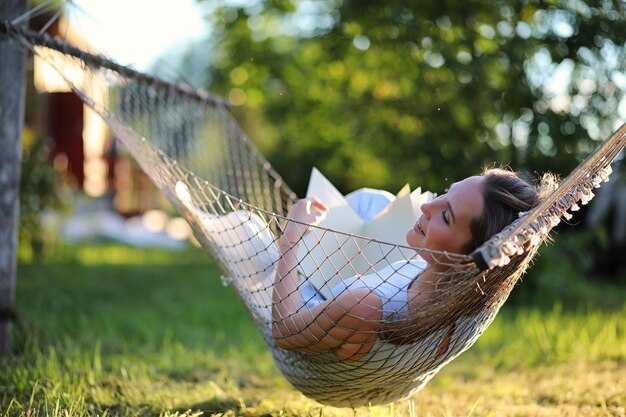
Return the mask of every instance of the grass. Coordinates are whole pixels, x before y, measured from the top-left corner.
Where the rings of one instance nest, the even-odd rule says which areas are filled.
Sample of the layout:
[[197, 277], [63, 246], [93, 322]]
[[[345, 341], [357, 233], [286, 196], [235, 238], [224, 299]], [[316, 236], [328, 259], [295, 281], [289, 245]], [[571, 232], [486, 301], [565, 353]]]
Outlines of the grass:
[[549, 309], [527, 308], [505, 309], [472, 349], [444, 369], [425, 389], [409, 400], [389, 405], [350, 410], [323, 406], [302, 396], [288, 385], [274, 365], [267, 349], [233, 291], [221, 284], [219, 273], [197, 249], [183, 252], [146, 251], [107, 245], [78, 247], [54, 261], [19, 266], [17, 304], [20, 320], [15, 333], [17, 354], [0, 360], [0, 416], [190, 416], [211, 415], [256, 416], [439, 416], [626, 416], [626, 302], [608, 311], [589, 306], [569, 310], [557, 305]]

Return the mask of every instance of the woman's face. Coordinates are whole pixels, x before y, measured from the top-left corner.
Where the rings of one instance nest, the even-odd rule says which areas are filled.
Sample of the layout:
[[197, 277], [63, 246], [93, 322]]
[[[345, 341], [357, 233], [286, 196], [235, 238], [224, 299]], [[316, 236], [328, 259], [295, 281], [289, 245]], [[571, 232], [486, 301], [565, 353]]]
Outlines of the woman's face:
[[[484, 203], [482, 193], [483, 176], [473, 176], [453, 184], [447, 193], [439, 196], [431, 202], [421, 205], [422, 215], [415, 224], [406, 234], [406, 242], [413, 247], [455, 253], [464, 253], [464, 248], [472, 239], [470, 227], [472, 220], [480, 216], [483, 210]], [[428, 256], [424, 256], [427, 262], [431, 263], [435, 261]]]

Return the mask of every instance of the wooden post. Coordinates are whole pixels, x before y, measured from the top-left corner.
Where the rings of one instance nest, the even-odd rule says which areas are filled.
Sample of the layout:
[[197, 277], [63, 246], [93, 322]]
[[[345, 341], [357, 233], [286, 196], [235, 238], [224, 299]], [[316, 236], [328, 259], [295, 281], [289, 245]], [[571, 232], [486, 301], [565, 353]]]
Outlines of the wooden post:
[[[22, 145], [21, 147], [24, 112], [25, 90], [24, 86], [25, 66], [25, 49], [20, 43], [0, 34], [0, 355], [8, 355], [11, 350], [11, 330], [15, 315], [15, 295], [17, 260], [17, 234], [19, 218], [19, 192]], [[28, 0], [1, 0], [0, 5], [0, 20], [11, 20], [24, 14], [27, 8]]]

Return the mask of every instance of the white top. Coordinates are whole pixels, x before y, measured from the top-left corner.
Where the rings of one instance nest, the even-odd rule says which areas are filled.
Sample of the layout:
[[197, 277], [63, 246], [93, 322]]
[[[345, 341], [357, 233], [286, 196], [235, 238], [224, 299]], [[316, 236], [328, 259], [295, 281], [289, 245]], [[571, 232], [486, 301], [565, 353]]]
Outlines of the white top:
[[[330, 291], [335, 298], [345, 291], [349, 291], [361, 288], [367, 288], [380, 297], [383, 311], [382, 320], [396, 320], [406, 318], [408, 314], [408, 288], [413, 281], [426, 267], [426, 262], [421, 259], [417, 260], [396, 262], [376, 272], [361, 277], [356, 276], [343, 281]], [[307, 308], [311, 308], [327, 300], [309, 281], [305, 280], [300, 286], [300, 293]]]

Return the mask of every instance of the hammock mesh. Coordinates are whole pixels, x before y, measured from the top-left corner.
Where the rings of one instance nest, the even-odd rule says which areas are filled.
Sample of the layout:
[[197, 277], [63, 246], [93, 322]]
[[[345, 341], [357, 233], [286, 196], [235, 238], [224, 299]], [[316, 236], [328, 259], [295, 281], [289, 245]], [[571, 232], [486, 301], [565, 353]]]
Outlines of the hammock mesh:
[[[335, 406], [355, 406], [386, 403], [406, 397], [423, 387], [442, 367], [471, 346], [492, 321], [540, 244], [550, 230], [568, 210], [575, 210], [577, 201], [585, 203], [593, 196], [592, 189], [607, 180], [609, 163], [626, 144], [626, 127], [622, 127], [572, 173], [545, 203], [520, 218], [469, 256], [437, 253], [439, 261], [450, 265], [449, 272], [442, 280], [445, 293], [435, 295], [432, 303], [419, 312], [424, 324], [415, 326], [411, 343], [391, 343], [381, 336], [365, 356], [355, 361], [340, 360], [334, 353], [304, 353], [278, 348], [272, 335], [272, 296], [276, 278], [276, 264], [280, 256], [277, 241], [287, 223], [286, 213], [297, 197], [245, 135], [220, 98], [167, 83], [116, 64], [102, 57], [90, 55], [59, 40], [18, 28], [3, 21], [0, 29], [21, 42], [58, 71], [78, 95], [106, 121], [112, 132], [190, 225], [198, 241], [220, 267], [225, 282], [232, 286], [240, 297], [270, 349], [277, 365], [294, 387], [319, 402]], [[312, 275], [322, 275], [321, 292], [352, 276], [378, 274], [382, 283], [392, 276], [403, 275], [410, 280], [422, 270], [424, 250], [370, 239], [320, 227], [312, 227], [297, 252], [302, 284]], [[392, 316], [384, 325], [394, 328]], [[406, 319], [397, 319], [399, 327]]]

